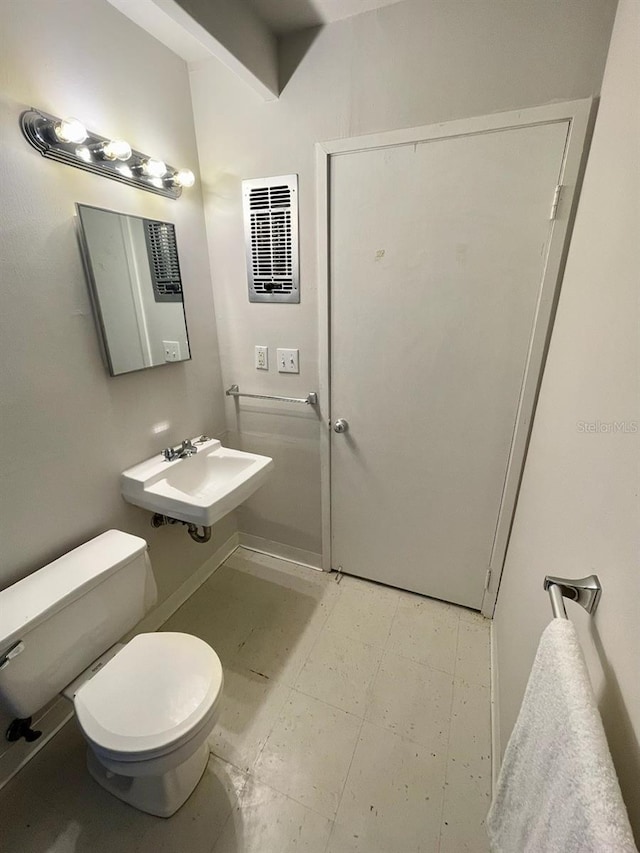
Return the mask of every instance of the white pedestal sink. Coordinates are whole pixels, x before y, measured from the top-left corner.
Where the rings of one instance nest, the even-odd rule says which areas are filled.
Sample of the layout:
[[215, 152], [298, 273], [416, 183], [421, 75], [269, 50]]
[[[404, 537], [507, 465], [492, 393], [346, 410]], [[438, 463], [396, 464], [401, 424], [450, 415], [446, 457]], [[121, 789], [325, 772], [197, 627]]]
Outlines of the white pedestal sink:
[[272, 458], [223, 447], [219, 440], [211, 439], [200, 443], [193, 439], [199, 451], [192, 456], [168, 461], [159, 454], [124, 471], [121, 476], [121, 492], [126, 501], [164, 516], [204, 527], [209, 527], [250, 497], [266, 479], [274, 464]]

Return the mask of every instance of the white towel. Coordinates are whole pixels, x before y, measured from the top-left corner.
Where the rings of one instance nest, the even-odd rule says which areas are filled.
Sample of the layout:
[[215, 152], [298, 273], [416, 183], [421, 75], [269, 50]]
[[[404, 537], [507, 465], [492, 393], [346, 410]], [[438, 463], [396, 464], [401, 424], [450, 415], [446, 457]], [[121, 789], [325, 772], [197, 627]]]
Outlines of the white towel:
[[566, 619], [555, 618], [543, 632], [518, 718], [507, 747], [487, 822], [492, 853], [636, 853], [630, 826], [582, 652], [573, 623]]

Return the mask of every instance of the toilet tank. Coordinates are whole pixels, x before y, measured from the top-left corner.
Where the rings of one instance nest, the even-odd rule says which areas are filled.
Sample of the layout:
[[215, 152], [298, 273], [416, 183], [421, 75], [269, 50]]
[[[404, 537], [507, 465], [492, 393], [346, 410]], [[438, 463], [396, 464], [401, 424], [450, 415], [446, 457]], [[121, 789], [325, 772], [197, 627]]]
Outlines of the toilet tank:
[[116, 530], [109, 530], [0, 592], [0, 705], [19, 718], [29, 717], [53, 698], [72, 680], [140, 621], [157, 600], [157, 591], [144, 539]]

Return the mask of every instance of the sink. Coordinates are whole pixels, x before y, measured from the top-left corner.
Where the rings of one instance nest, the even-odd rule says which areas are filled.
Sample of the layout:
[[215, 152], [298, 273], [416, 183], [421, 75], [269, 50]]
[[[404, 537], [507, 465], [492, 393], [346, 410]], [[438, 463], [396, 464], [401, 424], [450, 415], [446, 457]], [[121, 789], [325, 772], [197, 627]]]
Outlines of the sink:
[[212, 525], [247, 499], [264, 483], [274, 465], [272, 458], [223, 447], [218, 440], [212, 439], [196, 444], [197, 439], [192, 440], [199, 450], [195, 455], [168, 462], [159, 454], [124, 471], [121, 476], [121, 492], [126, 501], [143, 508], [179, 520], [207, 527]]

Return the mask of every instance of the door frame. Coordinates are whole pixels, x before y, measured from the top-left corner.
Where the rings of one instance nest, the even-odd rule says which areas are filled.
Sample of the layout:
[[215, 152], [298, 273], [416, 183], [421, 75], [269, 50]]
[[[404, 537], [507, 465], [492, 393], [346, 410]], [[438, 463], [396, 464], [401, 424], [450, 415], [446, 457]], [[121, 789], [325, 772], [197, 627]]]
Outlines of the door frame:
[[[329, 246], [330, 230], [330, 160], [333, 155], [430, 141], [565, 121], [570, 122], [559, 182], [562, 188], [552, 222], [549, 242], [518, 406], [515, 425], [481, 610], [484, 615], [492, 618], [504, 564], [541, 380], [567, 253], [595, 112], [593, 99], [589, 98], [476, 117], [316, 143], [316, 190], [318, 231], [317, 260], [319, 334], [319, 377], [322, 532], [322, 569], [331, 571], [331, 366], [330, 362], [331, 324], [330, 306], [331, 294]], [[540, 565], [541, 582], [549, 567]]]

